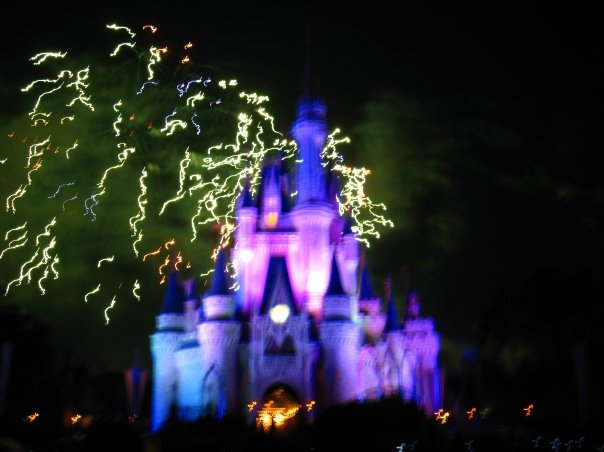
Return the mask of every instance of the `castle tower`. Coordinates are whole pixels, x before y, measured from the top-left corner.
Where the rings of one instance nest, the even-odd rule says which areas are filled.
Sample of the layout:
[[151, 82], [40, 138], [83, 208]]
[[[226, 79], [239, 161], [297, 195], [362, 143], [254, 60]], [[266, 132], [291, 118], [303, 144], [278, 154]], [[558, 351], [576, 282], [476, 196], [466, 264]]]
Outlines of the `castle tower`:
[[[386, 373], [382, 377], [384, 384], [384, 391], [388, 394], [393, 394], [397, 393], [403, 398], [404, 391], [403, 386], [403, 366], [404, 350], [402, 326], [396, 308], [396, 304], [390, 281], [388, 281], [388, 296], [386, 318], [386, 322], [384, 330], [386, 346], [385, 360], [387, 361], [386, 365], [382, 366]], [[407, 388], [407, 393], [410, 393], [411, 388]]]
[[326, 198], [324, 174], [321, 164], [321, 155], [327, 135], [327, 128], [325, 120], [326, 107], [320, 100], [312, 100], [308, 98], [299, 103], [298, 116], [292, 128], [292, 133], [299, 147], [299, 164], [297, 174], [297, 203], [291, 214], [291, 219], [299, 235], [298, 258], [296, 267], [302, 272], [301, 279], [305, 292], [306, 308], [314, 317], [320, 318], [323, 296], [329, 282], [328, 276], [331, 256], [330, 243], [330, 227], [336, 214]]
[[184, 291], [179, 284], [177, 271], [173, 271], [170, 275], [167, 286], [162, 310], [156, 318], [156, 332], [150, 336], [151, 342], [151, 350], [153, 362], [153, 402], [151, 418], [151, 430], [156, 432], [169, 417], [172, 405], [177, 402], [178, 380], [178, 371], [175, 356], [175, 352], [179, 347], [185, 329], [184, 300]]
[[408, 295], [406, 319], [404, 323], [404, 349], [417, 355], [415, 368], [416, 398], [418, 403], [427, 415], [431, 414], [441, 408], [442, 402], [440, 380], [440, 374], [437, 361], [440, 345], [439, 335], [434, 331], [434, 323], [432, 319], [420, 317], [420, 305], [419, 298], [416, 292], [412, 291]]
[[263, 172], [262, 185], [261, 212], [260, 227], [263, 229], [273, 229], [277, 227], [282, 212], [281, 205], [282, 197], [281, 192], [280, 173], [279, 169], [275, 163], [270, 163], [264, 168]]
[[298, 167], [298, 204], [305, 204], [310, 202], [325, 201], [325, 179], [321, 165], [321, 155], [327, 136], [327, 128], [325, 119], [326, 113], [326, 107], [321, 100], [306, 98], [301, 101], [298, 106], [297, 118], [291, 131], [299, 148], [299, 156], [301, 161]]
[[359, 325], [352, 321], [352, 297], [346, 294], [342, 287], [336, 257], [332, 258], [332, 265], [329, 285], [323, 305], [323, 320], [319, 327], [319, 337], [325, 356], [325, 370], [328, 399], [328, 404], [336, 404], [349, 402], [355, 400], [359, 394], [357, 365], [361, 340], [361, 331]]
[[260, 290], [252, 283], [256, 280], [259, 269], [257, 260], [258, 256], [257, 247], [255, 241], [255, 236], [257, 228], [258, 216], [258, 210], [256, 200], [252, 197], [249, 181], [246, 181], [240, 197], [237, 212], [238, 226], [235, 232], [236, 246], [233, 250], [233, 262], [237, 270], [240, 288], [238, 293], [240, 309], [246, 313], [250, 313], [252, 309], [251, 302], [259, 297]]
[[212, 284], [202, 299], [202, 307], [205, 320], [198, 325], [198, 339], [201, 351], [202, 376], [201, 381], [201, 407], [204, 414], [220, 417], [229, 412], [235, 412], [237, 405], [237, 347], [239, 342], [241, 326], [239, 322], [235, 320], [236, 309], [234, 296], [227, 283], [227, 276], [225, 266], [225, 252], [223, 248], [219, 253], [216, 262]]
[[182, 336], [181, 344], [175, 354], [179, 378], [178, 390], [177, 394], [178, 402], [178, 414], [180, 419], [188, 421], [193, 421], [199, 418], [201, 414], [201, 384], [202, 372], [201, 353], [198, 342], [196, 329], [198, 321], [198, 301], [195, 295], [195, 287], [194, 280], [192, 279], [185, 282], [185, 331]]
[[[343, 287], [348, 294], [357, 294], [357, 284], [358, 278], [357, 274], [359, 261], [359, 243], [352, 231], [352, 219], [347, 217], [342, 231], [339, 245], [337, 251], [338, 262], [341, 273]], [[356, 317], [357, 309], [353, 310], [354, 320]]]

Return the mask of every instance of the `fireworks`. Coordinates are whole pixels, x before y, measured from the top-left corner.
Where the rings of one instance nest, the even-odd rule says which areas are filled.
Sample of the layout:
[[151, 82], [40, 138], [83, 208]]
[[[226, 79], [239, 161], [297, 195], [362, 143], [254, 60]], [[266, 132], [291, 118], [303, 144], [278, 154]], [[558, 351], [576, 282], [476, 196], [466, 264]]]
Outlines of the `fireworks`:
[[[107, 47], [100, 58], [74, 54], [63, 50], [36, 54], [30, 61], [42, 75], [20, 89], [32, 105], [28, 113], [8, 125], [0, 153], [0, 194], [6, 198], [0, 232], [4, 237], [0, 259], [4, 259], [2, 279], [7, 289], [36, 281], [40, 293], [61, 288], [60, 284], [48, 284], [64, 273], [80, 275], [78, 300], [104, 299], [104, 321], [109, 322], [108, 310], [114, 309], [122, 286], [132, 288], [131, 292], [121, 292], [119, 299], [141, 300], [144, 284], [161, 284], [170, 268], [192, 275], [207, 275], [220, 248], [230, 245], [235, 226], [235, 204], [247, 180], [256, 192], [264, 158], [277, 155], [293, 162], [297, 153], [295, 142], [279, 132], [268, 109], [269, 97], [241, 90], [233, 77], [217, 77], [198, 68], [194, 41], [171, 43], [154, 24], [137, 29], [114, 24], [106, 26]], [[362, 189], [370, 170], [348, 166], [336, 147], [349, 141], [336, 131], [330, 135], [322, 157], [324, 166], [335, 170], [343, 185], [340, 212], [348, 212], [354, 221], [353, 230], [366, 245], [369, 239], [379, 237], [379, 228], [393, 224], [382, 215], [386, 206], [372, 202]], [[210, 229], [220, 232], [211, 237]], [[66, 265], [75, 268], [65, 272]]]

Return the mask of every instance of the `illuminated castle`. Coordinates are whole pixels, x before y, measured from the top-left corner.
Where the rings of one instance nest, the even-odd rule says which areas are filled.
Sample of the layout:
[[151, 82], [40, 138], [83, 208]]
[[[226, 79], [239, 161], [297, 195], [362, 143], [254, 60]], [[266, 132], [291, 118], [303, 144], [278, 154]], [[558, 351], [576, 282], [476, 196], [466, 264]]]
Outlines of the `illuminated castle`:
[[336, 197], [339, 193], [338, 182], [333, 172], [326, 172], [321, 163], [321, 154], [327, 135], [325, 117], [326, 109], [323, 102], [306, 100], [300, 103], [292, 133], [299, 147], [298, 164], [290, 176], [282, 167], [280, 159], [265, 162], [257, 199], [246, 186], [238, 202], [235, 242], [229, 257], [237, 270], [239, 291], [230, 290], [233, 284], [225, 270], [228, 258], [224, 249], [218, 256], [211, 286], [200, 299], [195, 296], [194, 283], [179, 284], [176, 272], [170, 277], [162, 310], [156, 319], [157, 331], [151, 335], [151, 350], [153, 358], [152, 429], [158, 430], [174, 409], [180, 419], [192, 421], [204, 415], [220, 417], [229, 413], [246, 413], [250, 421], [280, 424], [301, 409], [312, 422], [317, 410], [323, 410], [331, 405], [394, 396], [416, 403], [429, 415], [440, 407], [440, 382], [437, 364], [439, 341], [431, 319], [419, 318], [419, 304], [416, 296], [409, 296], [405, 321], [399, 320], [392, 295], [388, 296], [385, 313], [381, 312], [381, 299], [374, 294], [366, 265], [360, 268], [359, 243], [352, 232], [350, 222], [339, 214]]

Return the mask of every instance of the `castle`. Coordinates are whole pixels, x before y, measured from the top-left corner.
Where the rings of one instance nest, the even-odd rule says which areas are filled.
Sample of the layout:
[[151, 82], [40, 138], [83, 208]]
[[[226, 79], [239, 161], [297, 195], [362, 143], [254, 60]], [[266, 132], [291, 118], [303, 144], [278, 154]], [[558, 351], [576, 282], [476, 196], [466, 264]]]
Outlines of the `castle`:
[[180, 284], [176, 272], [170, 276], [162, 310], [156, 318], [156, 331], [150, 336], [153, 361], [152, 430], [158, 430], [176, 408], [179, 419], [193, 421], [204, 415], [221, 417], [229, 413], [247, 414], [249, 421], [265, 427], [285, 424], [301, 410], [310, 421], [321, 411], [332, 405], [394, 396], [419, 405], [428, 415], [439, 409], [441, 400], [438, 364], [439, 341], [431, 319], [419, 317], [419, 301], [413, 294], [409, 297], [404, 321], [400, 322], [392, 294], [387, 295], [386, 312], [382, 312], [380, 298], [374, 294], [367, 267], [361, 266], [359, 243], [352, 232], [350, 222], [339, 213], [336, 197], [339, 191], [338, 180], [321, 165], [321, 153], [327, 137], [326, 108], [322, 101], [306, 99], [300, 103], [292, 134], [298, 145], [297, 167], [292, 172], [295, 180], [282, 168], [280, 160], [265, 162], [257, 198], [245, 187], [236, 208], [235, 246], [230, 250], [230, 259], [237, 270], [238, 291], [234, 292], [226, 270], [226, 251], [222, 250], [218, 256], [211, 285], [199, 300], [192, 284]]

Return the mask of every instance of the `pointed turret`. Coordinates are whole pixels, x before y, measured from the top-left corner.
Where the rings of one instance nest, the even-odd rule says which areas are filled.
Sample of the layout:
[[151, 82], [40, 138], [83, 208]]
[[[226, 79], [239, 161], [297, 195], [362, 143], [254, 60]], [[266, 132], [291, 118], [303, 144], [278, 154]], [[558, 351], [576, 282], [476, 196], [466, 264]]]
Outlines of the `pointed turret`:
[[173, 270], [170, 275], [168, 281], [162, 309], [160, 313], [156, 318], [156, 332], [150, 336], [154, 370], [153, 381], [153, 399], [151, 429], [156, 432], [168, 418], [172, 404], [176, 401], [173, 389], [178, 386], [178, 375], [175, 358], [175, 352], [180, 347], [186, 326], [184, 302], [185, 292], [179, 281], [177, 272]]
[[354, 317], [353, 306], [353, 298], [346, 293], [341, 282], [341, 278], [336, 256], [336, 253], [334, 252], [328, 289], [325, 294], [323, 305], [323, 316], [326, 321], [337, 320], [350, 320]]
[[396, 302], [394, 296], [392, 284], [392, 278], [390, 274], [385, 281], [385, 294], [387, 299], [386, 318], [386, 323], [384, 331], [386, 333], [388, 333], [401, 330], [402, 328], [396, 308]]
[[387, 316], [386, 323], [384, 331], [388, 333], [395, 331], [400, 331], [402, 328], [401, 322], [400, 322], [396, 308], [395, 303], [394, 295], [392, 293], [388, 299], [387, 306]]
[[211, 286], [204, 295], [202, 302], [202, 307], [206, 321], [221, 319], [232, 319], [235, 314], [235, 300], [234, 295], [227, 281], [229, 277], [226, 271], [225, 250], [222, 248], [219, 252], [217, 257]]
[[342, 286], [338, 267], [335, 252], [332, 261], [331, 273], [329, 285], [325, 296], [347, 296]]
[[217, 257], [211, 286], [202, 299], [203, 313], [200, 313], [200, 322], [197, 327], [197, 337], [200, 348], [202, 368], [199, 374], [201, 376], [195, 389], [196, 393], [201, 395], [200, 405], [204, 415], [221, 417], [226, 411], [233, 412], [236, 408], [236, 353], [241, 331], [241, 323], [235, 320], [235, 299], [227, 281], [225, 249], [221, 249]]
[[184, 302], [185, 296], [183, 287], [179, 283], [178, 273], [174, 270], [170, 274], [168, 281], [162, 309], [160, 314], [184, 314]]
[[360, 292], [359, 299], [362, 300], [368, 300], [376, 298], [375, 292], [373, 286], [369, 272], [368, 266], [364, 264], [362, 272]]
[[223, 247], [219, 252], [216, 260], [212, 282], [210, 289], [206, 292], [205, 296], [218, 295], [227, 295], [231, 294], [227, 280], [226, 268], [225, 261], [225, 252]]
[[319, 326], [319, 338], [325, 352], [325, 372], [327, 376], [327, 385], [329, 393], [328, 403], [344, 403], [356, 399], [358, 395], [358, 389], [355, 375], [357, 367], [361, 332], [359, 324], [353, 321], [353, 298], [345, 293], [340, 280], [340, 276], [335, 251], [332, 260], [330, 281], [323, 303], [323, 320]]
[[281, 304], [288, 306], [290, 312], [294, 313], [298, 312], [290, 282], [290, 279], [285, 258], [282, 256], [272, 256], [269, 262], [262, 301], [259, 313], [263, 315], [267, 315], [272, 307], [272, 303], [276, 300]]
[[256, 208], [256, 204], [251, 192], [251, 189], [249, 180], [246, 180], [240, 196], [240, 208]]

